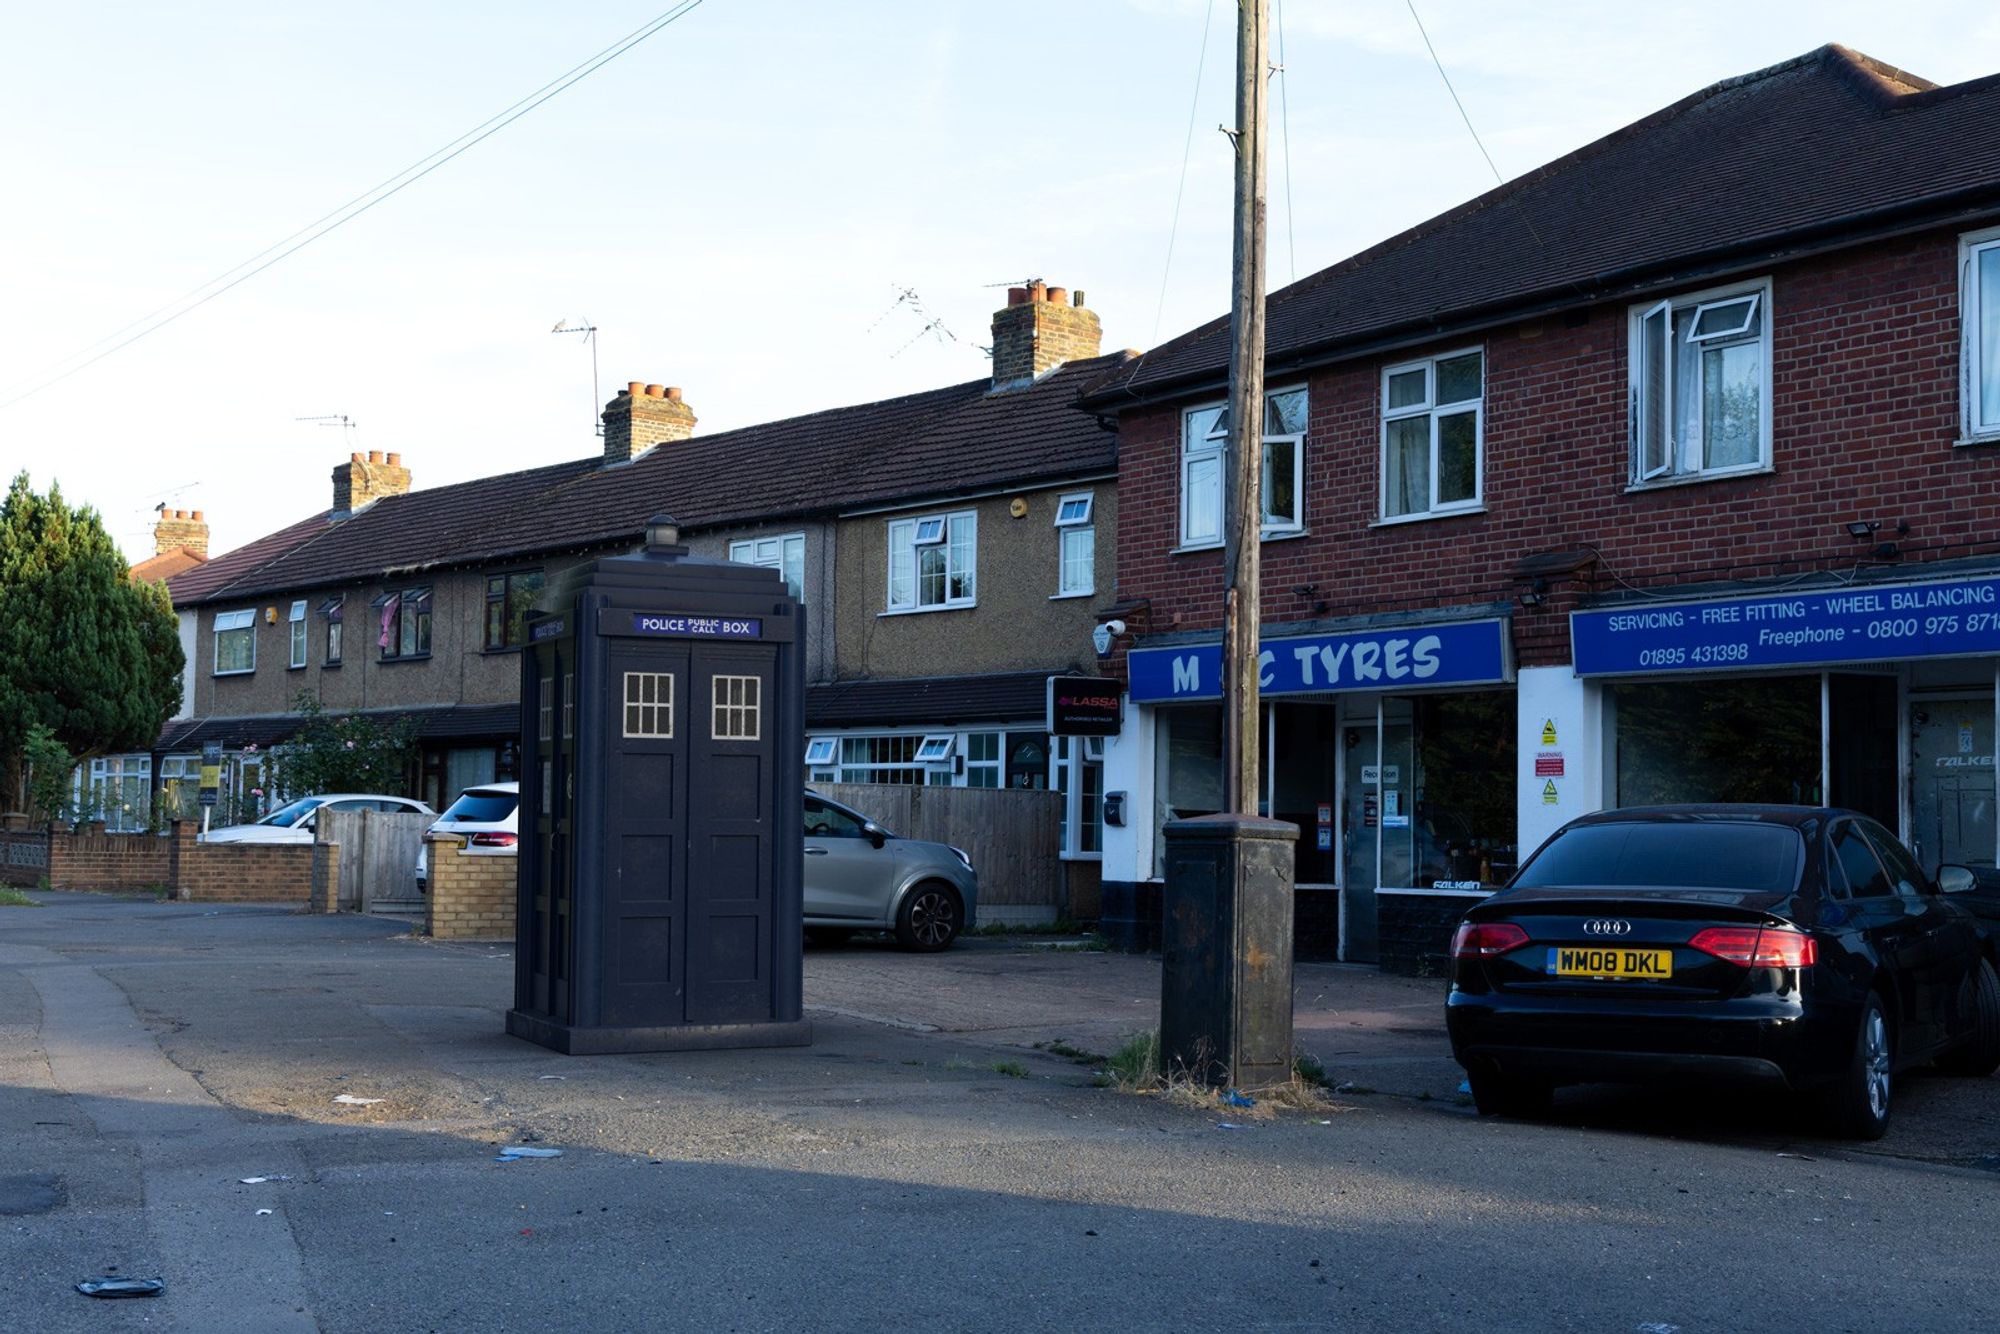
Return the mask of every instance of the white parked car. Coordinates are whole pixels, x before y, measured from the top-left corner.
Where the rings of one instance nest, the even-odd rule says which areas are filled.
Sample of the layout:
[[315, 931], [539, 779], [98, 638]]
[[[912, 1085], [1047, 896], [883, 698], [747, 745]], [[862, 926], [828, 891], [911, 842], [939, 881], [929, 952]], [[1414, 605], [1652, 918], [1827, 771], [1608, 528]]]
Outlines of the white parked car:
[[[433, 835], [457, 835], [466, 839], [465, 852], [469, 854], [515, 856], [518, 851], [518, 822], [519, 784], [513, 780], [486, 784], [466, 789], [426, 832], [426, 839]], [[427, 845], [419, 855], [418, 876], [420, 890], [427, 890]]]
[[436, 812], [424, 802], [409, 798], [379, 794], [336, 793], [301, 797], [293, 800], [254, 823], [212, 829], [200, 837], [206, 843], [308, 844], [313, 842], [316, 819], [320, 810], [410, 813], [434, 816]]

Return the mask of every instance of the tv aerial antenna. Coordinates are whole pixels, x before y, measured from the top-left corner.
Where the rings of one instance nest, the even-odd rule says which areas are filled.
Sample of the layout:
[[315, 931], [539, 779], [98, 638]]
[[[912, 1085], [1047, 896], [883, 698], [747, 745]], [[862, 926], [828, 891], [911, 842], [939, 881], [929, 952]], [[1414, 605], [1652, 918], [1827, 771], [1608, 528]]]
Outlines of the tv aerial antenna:
[[352, 433], [356, 428], [356, 424], [347, 414], [328, 414], [326, 415], [296, 417], [294, 422], [309, 422], [324, 427], [338, 427], [342, 432], [344, 444], [351, 444]]
[[580, 334], [591, 350], [593, 397], [591, 410], [594, 434], [600, 438], [604, 434], [601, 418], [602, 402], [599, 383], [597, 346], [595, 336], [598, 328], [586, 317], [573, 323], [559, 319], [551, 330], [551, 334]]

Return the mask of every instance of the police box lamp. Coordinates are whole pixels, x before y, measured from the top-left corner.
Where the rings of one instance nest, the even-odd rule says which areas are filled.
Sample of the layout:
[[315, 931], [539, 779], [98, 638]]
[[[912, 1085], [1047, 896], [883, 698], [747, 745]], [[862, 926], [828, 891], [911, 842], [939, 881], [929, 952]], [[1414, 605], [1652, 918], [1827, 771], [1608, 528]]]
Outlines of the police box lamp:
[[680, 538], [677, 520], [669, 514], [661, 513], [653, 516], [646, 523], [645, 542], [648, 552], [662, 552], [680, 546]]

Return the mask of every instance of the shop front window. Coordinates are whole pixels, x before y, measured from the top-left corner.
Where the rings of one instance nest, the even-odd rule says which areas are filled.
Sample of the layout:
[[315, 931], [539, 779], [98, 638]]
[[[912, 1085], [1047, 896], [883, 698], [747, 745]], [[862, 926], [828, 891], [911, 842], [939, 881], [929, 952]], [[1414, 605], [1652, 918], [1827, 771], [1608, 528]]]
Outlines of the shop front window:
[[1614, 684], [1607, 690], [1616, 728], [1616, 804], [1619, 808], [1689, 802], [1822, 804], [1822, 681], [1816, 676]]
[[1415, 782], [1413, 808], [1412, 888], [1494, 889], [1510, 877], [1518, 864], [1516, 790], [1517, 780], [1515, 698], [1504, 692], [1419, 697], [1413, 700]]

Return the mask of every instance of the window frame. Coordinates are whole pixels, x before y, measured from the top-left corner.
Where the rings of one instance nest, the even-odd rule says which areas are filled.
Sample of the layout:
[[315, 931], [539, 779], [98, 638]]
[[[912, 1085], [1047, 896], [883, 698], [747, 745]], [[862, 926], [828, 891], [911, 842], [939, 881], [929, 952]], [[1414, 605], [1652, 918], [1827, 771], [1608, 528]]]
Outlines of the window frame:
[[[728, 547], [728, 558], [731, 562], [778, 570], [793, 597], [804, 599], [805, 533], [797, 532], [731, 540]], [[766, 545], [774, 545], [775, 559], [765, 559], [759, 549]], [[796, 568], [796, 583], [792, 575]]]
[[[1058, 586], [1053, 599], [1093, 596], [1095, 591], [1095, 547], [1094, 490], [1059, 494], [1054, 522], [1057, 535]], [[1073, 540], [1088, 544], [1088, 551], [1078, 562], [1085, 577], [1077, 584], [1070, 581], [1071, 564], [1070, 553]], [[1072, 517], [1064, 517], [1072, 506], [1080, 506], [1080, 512]]]
[[[1384, 366], [1380, 380], [1377, 522], [1388, 524], [1414, 521], [1484, 511], [1484, 400], [1490, 360], [1485, 345], [1479, 344]], [[1391, 513], [1389, 505], [1389, 453], [1391, 424], [1419, 418], [1428, 419], [1427, 492], [1431, 503], [1424, 509]], [[1474, 460], [1473, 493], [1470, 498], [1441, 503], [1437, 500], [1440, 456], [1439, 418], [1463, 415], [1469, 405], [1474, 421]], [[1479, 397], [1442, 403], [1437, 400], [1438, 367], [1442, 363], [1473, 355], [1480, 358]], [[1420, 403], [1390, 407], [1390, 382], [1396, 377], [1419, 371], [1425, 375], [1425, 392]]]
[[[371, 607], [386, 607], [392, 599], [396, 603], [393, 631], [386, 645], [382, 643], [383, 635], [378, 634], [379, 661], [385, 662], [425, 660], [432, 656], [433, 606], [434, 588], [429, 585], [415, 585], [387, 591], [372, 603]], [[405, 652], [405, 632], [417, 645]]]
[[[2000, 314], [1987, 312], [1981, 304], [1978, 271], [1981, 257], [1989, 253], [2000, 257], [2000, 226], [1966, 233], [1960, 237], [1960, 414], [1961, 444], [2000, 442], [2000, 402], [1985, 403], [1981, 371], [1983, 363], [1994, 365], [1996, 383], [2000, 383]], [[1982, 344], [1983, 327], [1989, 318], [1993, 321], [1993, 346]]]
[[[1774, 310], [1772, 278], [1767, 274], [1688, 292], [1673, 293], [1628, 306], [1628, 491], [1773, 472], [1774, 367], [1773, 360]], [[1695, 338], [1696, 323], [1704, 310], [1725, 306], [1746, 298], [1754, 298], [1745, 321], [1762, 320], [1756, 337], [1761, 369], [1756, 458], [1746, 463], [1711, 468], [1702, 465], [1703, 432], [1699, 385], [1694, 423], [1687, 439], [1681, 438], [1675, 401], [1678, 358], [1719, 343], [1734, 347], [1750, 343], [1741, 333], [1711, 333]], [[1660, 343], [1662, 386], [1658, 411], [1665, 424], [1656, 422], [1644, 381], [1649, 371], [1646, 323], [1665, 313]], [[1648, 447], [1661, 429], [1664, 448], [1657, 464], [1649, 460]], [[1689, 316], [1686, 337], [1675, 334], [1680, 316]], [[1696, 351], [1682, 352], [1681, 343]]]
[[308, 600], [295, 598], [290, 604], [287, 620], [288, 624], [288, 671], [306, 668], [309, 649], [307, 616]]
[[[519, 649], [528, 643], [525, 622], [532, 602], [515, 611], [513, 604], [517, 595], [516, 582], [533, 580], [536, 595], [546, 586], [545, 570], [538, 567], [487, 574], [485, 595], [482, 607], [482, 645], [485, 652], [505, 652]], [[497, 643], [495, 616], [496, 606], [499, 611]]]
[[838, 761], [838, 737], [830, 735], [808, 737], [803, 762], [807, 768], [823, 768], [831, 766]]
[[[1228, 400], [1195, 404], [1182, 409], [1179, 442], [1179, 519], [1177, 551], [1209, 550], [1223, 545], [1227, 524], [1226, 503], [1228, 488], [1227, 429]], [[1260, 439], [1260, 469], [1269, 472], [1269, 449], [1274, 442], [1291, 444], [1293, 514], [1273, 522], [1268, 509], [1269, 487], [1260, 486], [1260, 541], [1302, 535], [1305, 530], [1305, 452], [1310, 430], [1310, 388], [1305, 382], [1266, 387], [1263, 410], [1263, 429]], [[1190, 535], [1189, 526], [1190, 474], [1196, 465], [1213, 462], [1215, 466], [1215, 489], [1218, 532], [1212, 537]], [[1304, 395], [1307, 429], [1296, 432], [1271, 431], [1272, 399], [1293, 394]], [[1192, 439], [1191, 427], [1194, 417], [1211, 412], [1218, 414], [1199, 443]]]
[[317, 611], [325, 623], [326, 631], [322, 666], [333, 667], [341, 666], [344, 643], [344, 613], [345, 593], [330, 598], [321, 603]]
[[[977, 605], [977, 511], [968, 509], [889, 519], [886, 524], [886, 557], [885, 614], [910, 614], [970, 608]], [[945, 554], [944, 601], [927, 603], [923, 599], [924, 577], [919, 553], [929, 548], [941, 548]], [[965, 524], [967, 565], [962, 571], [954, 569], [951, 557], [960, 544], [953, 541], [953, 524]], [[898, 555], [905, 550], [908, 556], [908, 599], [897, 600]], [[955, 575], [962, 575], [966, 592], [957, 598], [950, 594]], [[922, 532], [931, 524], [937, 525], [937, 540], [919, 540]]]
[[[218, 611], [213, 614], [211, 622], [211, 675], [217, 677], [253, 674], [256, 669], [256, 609], [250, 608], [226, 612]], [[247, 666], [222, 669], [222, 635], [244, 633], [249, 647]], [[225, 619], [231, 623], [224, 626]]]

